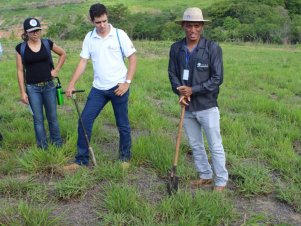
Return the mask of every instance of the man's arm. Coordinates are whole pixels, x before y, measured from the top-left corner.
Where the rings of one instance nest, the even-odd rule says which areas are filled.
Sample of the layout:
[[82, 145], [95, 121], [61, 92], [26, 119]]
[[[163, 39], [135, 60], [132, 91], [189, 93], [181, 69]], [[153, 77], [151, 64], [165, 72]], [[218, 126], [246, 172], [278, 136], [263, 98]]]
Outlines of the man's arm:
[[[176, 59], [174, 50], [173, 45], [170, 50], [169, 57], [169, 61], [168, 72], [169, 78], [172, 88], [173, 92], [179, 95], [179, 103], [182, 105], [188, 106], [189, 105], [188, 102], [190, 102], [190, 95], [185, 95], [182, 91], [181, 87], [184, 87], [182, 86], [181, 85], [181, 81], [180, 81], [178, 76], [177, 76], [179, 72], [177, 70]], [[192, 89], [189, 87], [188, 87], [188, 88]], [[180, 74], [179, 76], [181, 76]]]
[[180, 95], [179, 90], [177, 88], [182, 85], [178, 77], [177, 73], [178, 73], [176, 69], [176, 60], [174, 51], [173, 47], [171, 47], [169, 55], [169, 61], [168, 72], [169, 78], [173, 92], [177, 94], [178, 95]]
[[85, 71], [88, 60], [89, 59], [81, 58], [74, 73], [73, 74], [68, 86], [67, 90], [66, 91], [66, 96], [71, 97], [72, 95], [72, 91], [76, 90], [75, 89], [75, 85], [77, 81], [78, 81], [80, 77], [84, 72]]
[[127, 73], [126, 80], [132, 80], [134, 77], [136, 70], [137, 62], [137, 58], [135, 53], [134, 53], [128, 57], [129, 65], [128, 64], [128, 69]]
[[[128, 59], [129, 63], [126, 78], [126, 80], [132, 80], [134, 77], [136, 70], [137, 62], [137, 58], [135, 52], [128, 57]], [[120, 96], [124, 95], [128, 90], [130, 85], [129, 83], [123, 82], [125, 83], [120, 83], [118, 84], [118, 88], [114, 91], [115, 95]]]

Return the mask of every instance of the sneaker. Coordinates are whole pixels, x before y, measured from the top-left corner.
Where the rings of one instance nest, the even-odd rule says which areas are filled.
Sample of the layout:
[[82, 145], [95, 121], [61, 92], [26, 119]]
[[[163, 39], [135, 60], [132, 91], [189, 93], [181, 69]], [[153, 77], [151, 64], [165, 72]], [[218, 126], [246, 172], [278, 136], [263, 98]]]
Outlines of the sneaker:
[[191, 182], [191, 186], [194, 187], [199, 187], [212, 184], [213, 180], [214, 179], [204, 179], [200, 178], [196, 180], [192, 180]]
[[121, 166], [123, 170], [125, 170], [129, 169], [130, 165], [130, 163], [128, 162], [123, 161], [122, 163], [121, 161]]
[[73, 163], [68, 165], [67, 165], [63, 167], [63, 170], [66, 171], [74, 171], [78, 170], [81, 166], [75, 163]]
[[223, 192], [225, 190], [226, 186], [215, 186], [213, 190], [213, 191], [218, 192]]

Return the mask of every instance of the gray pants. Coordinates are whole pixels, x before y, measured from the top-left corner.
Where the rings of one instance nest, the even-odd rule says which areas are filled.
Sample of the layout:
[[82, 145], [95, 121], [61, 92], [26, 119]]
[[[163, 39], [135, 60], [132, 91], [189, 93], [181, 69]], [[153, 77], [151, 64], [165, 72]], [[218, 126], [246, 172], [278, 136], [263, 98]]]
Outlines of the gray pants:
[[[185, 131], [188, 138], [189, 143], [193, 153], [195, 165], [201, 179], [209, 179], [213, 178], [213, 172], [214, 170], [215, 177], [214, 178], [215, 186], [225, 186], [228, 180], [228, 172], [225, 165], [225, 155], [222, 143], [222, 139], [220, 133], [220, 114], [218, 108], [216, 107], [210, 109], [194, 112], [185, 111], [184, 125]], [[212, 158], [213, 171], [210, 164], [209, 165], [207, 154], [205, 149], [203, 136], [202, 132], [203, 128], [205, 133], [208, 143]]]

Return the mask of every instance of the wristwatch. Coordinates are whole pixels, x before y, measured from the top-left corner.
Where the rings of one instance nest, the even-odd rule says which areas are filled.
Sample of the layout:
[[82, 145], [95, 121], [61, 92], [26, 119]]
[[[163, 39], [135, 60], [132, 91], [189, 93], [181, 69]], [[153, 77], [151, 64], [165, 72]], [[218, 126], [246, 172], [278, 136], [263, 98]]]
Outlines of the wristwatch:
[[125, 80], [125, 84], [126, 83], [130, 84], [131, 82], [131, 80]]

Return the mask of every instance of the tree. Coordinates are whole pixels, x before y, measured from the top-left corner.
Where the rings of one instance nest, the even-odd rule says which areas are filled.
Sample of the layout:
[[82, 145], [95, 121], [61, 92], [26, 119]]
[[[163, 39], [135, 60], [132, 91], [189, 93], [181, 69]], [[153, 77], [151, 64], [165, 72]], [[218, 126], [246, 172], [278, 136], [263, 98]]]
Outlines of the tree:
[[285, 6], [289, 11], [291, 15], [294, 14], [301, 14], [301, 0], [285, 0]]

